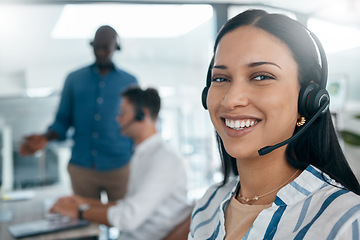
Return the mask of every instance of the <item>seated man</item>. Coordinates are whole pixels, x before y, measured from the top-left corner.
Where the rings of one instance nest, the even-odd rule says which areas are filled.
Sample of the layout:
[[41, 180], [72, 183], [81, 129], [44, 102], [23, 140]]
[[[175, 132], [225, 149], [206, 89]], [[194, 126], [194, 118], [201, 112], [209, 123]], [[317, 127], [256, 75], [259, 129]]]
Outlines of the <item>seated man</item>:
[[187, 218], [193, 209], [187, 201], [187, 181], [185, 168], [181, 157], [168, 146], [157, 132], [156, 125], [160, 108], [160, 97], [155, 89], [150, 88], [145, 91], [138, 87], [132, 87], [122, 93], [121, 113], [117, 118], [118, 123], [122, 125], [122, 133], [134, 140], [135, 150], [130, 165], [130, 174], [127, 194], [123, 199], [105, 204], [97, 200], [81, 197], [76, 195], [62, 198], [55, 203], [51, 211], [60, 213], [75, 218], [81, 218], [107, 225], [117, 227], [120, 231], [120, 239], [157, 240], [164, 238], [172, 229]]

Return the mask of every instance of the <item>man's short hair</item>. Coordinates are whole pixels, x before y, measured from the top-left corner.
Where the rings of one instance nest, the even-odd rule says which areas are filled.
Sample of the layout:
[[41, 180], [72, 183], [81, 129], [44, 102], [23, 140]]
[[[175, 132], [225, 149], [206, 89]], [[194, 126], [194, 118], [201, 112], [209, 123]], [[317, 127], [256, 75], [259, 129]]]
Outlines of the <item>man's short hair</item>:
[[[108, 25], [105, 25], [101, 26], [96, 30], [94, 40], [97, 38], [99, 38], [101, 35], [102, 37], [107, 36], [108, 38], [112, 38], [115, 39], [116, 43], [116, 50], [121, 50], [120, 42], [119, 37], [119, 36], [114, 28]], [[91, 41], [90, 44], [93, 45], [93, 41]]]
[[135, 110], [141, 110], [144, 108], [148, 109], [151, 117], [153, 120], [157, 120], [161, 105], [161, 100], [158, 91], [154, 88], [148, 88], [145, 90], [142, 89], [138, 86], [132, 86], [123, 91], [121, 95], [121, 96], [127, 98], [130, 103], [135, 107]]

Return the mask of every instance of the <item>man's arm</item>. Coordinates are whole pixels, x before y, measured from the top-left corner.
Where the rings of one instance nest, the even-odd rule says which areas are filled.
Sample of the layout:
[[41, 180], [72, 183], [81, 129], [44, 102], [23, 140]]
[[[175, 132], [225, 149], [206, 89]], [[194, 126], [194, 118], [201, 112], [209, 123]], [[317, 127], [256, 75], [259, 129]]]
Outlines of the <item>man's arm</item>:
[[45, 137], [47, 141], [57, 140], [59, 137], [58, 133], [55, 131], [50, 129], [49, 131], [42, 135]]
[[72, 107], [71, 84], [71, 80], [69, 75], [65, 81], [65, 82], [61, 96], [59, 107], [55, 118], [55, 122], [51, 125], [47, 132], [43, 134], [35, 134], [24, 137], [24, 143], [20, 147], [19, 151], [20, 155], [25, 156], [32, 155], [36, 152], [42, 149], [47, 145], [48, 141], [57, 140], [63, 140], [66, 138], [66, 134], [67, 130], [71, 124], [71, 117], [72, 119], [71, 111]]
[[20, 155], [25, 156], [32, 155], [36, 152], [43, 149], [46, 145], [47, 145], [48, 141], [54, 140], [58, 138], [58, 134], [54, 131], [50, 130], [48, 132], [42, 135], [36, 134], [31, 135], [27, 136], [24, 138], [24, 142], [20, 147], [19, 151]]
[[56, 212], [61, 214], [67, 216], [74, 218], [78, 218], [78, 212], [80, 204], [89, 204], [90, 208], [84, 211], [82, 215], [83, 219], [98, 223], [103, 224], [110, 226], [110, 225], [107, 219], [107, 212], [109, 207], [115, 205], [117, 202], [110, 202], [106, 204], [102, 204], [99, 200], [88, 198], [81, 197], [74, 195], [66, 197], [59, 198], [52, 208], [51, 207], [50, 212]]
[[107, 216], [107, 212], [109, 207], [108, 205], [105, 205], [101, 206], [95, 206], [97, 207], [92, 206], [87, 210], [83, 212], [83, 219], [90, 220], [88, 221], [96, 222], [100, 224], [104, 224], [108, 226], [112, 226], [111, 225], [108, 221]]
[[[155, 154], [151, 154], [151, 156], [144, 156], [143, 162], [144, 160], [152, 163], [146, 167], [146, 173], [140, 176], [135, 176], [140, 180], [137, 184], [137, 189], [130, 195], [118, 201], [115, 207], [108, 209], [108, 217], [111, 224], [112, 225], [124, 231], [133, 231], [143, 223], [147, 219], [151, 217], [157, 207], [161, 208], [160, 202], [169, 197], [169, 194], [174, 191], [174, 186], [178, 178], [185, 178], [184, 174], [185, 172], [182, 165], [181, 159], [173, 153], [162, 149]], [[137, 165], [136, 167], [141, 167], [141, 165]]]

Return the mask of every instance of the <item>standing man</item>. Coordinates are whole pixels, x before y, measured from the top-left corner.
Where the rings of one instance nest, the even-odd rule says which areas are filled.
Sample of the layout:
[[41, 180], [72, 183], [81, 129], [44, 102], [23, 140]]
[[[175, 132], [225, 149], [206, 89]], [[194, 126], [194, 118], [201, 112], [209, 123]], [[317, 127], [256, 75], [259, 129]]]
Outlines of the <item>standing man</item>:
[[151, 88], [144, 91], [137, 87], [126, 90], [122, 95], [121, 112], [117, 120], [122, 126], [123, 134], [133, 139], [136, 146], [130, 165], [130, 176], [127, 195], [118, 201], [104, 204], [97, 200], [74, 196], [65, 197], [58, 200], [52, 208], [52, 212], [57, 212], [70, 217], [84, 219], [117, 227], [120, 231], [120, 240], [161, 240], [176, 226], [187, 218], [192, 210], [187, 201], [187, 184], [186, 171], [181, 157], [164, 142], [156, 129], [156, 125], [160, 106], [160, 98], [157, 91]]
[[106, 190], [109, 200], [116, 200], [121, 198], [125, 195], [129, 171], [128, 163], [131, 157], [132, 149], [132, 141], [120, 134], [120, 130], [116, 120], [119, 104], [119, 95], [121, 91], [130, 85], [137, 84], [136, 78], [128, 73], [118, 68], [112, 61], [112, 57], [115, 50], [120, 50], [117, 32], [111, 27], [106, 25], [99, 28], [96, 32], [94, 40], [91, 42], [96, 60], [94, 64], [87, 66], [69, 74], [65, 82], [55, 120], [46, 133], [41, 135], [33, 135], [25, 137], [25, 141], [20, 148], [20, 154], [24, 156], [33, 154], [37, 151], [44, 148], [49, 141], [56, 140], [66, 140], [69, 127], [74, 127], [72, 154], [68, 167], [70, 177], [74, 193], [88, 198], [99, 198], [101, 191]]

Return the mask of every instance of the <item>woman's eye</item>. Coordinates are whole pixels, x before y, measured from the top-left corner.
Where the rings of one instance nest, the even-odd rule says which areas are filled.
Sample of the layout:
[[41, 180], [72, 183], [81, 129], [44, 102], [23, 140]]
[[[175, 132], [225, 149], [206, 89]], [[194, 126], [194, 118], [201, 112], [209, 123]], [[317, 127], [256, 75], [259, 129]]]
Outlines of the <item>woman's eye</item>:
[[227, 79], [223, 78], [214, 78], [213, 77], [212, 82], [222, 82], [229, 81]]
[[275, 77], [265, 74], [260, 74], [262, 75], [256, 75], [258, 76], [251, 78], [254, 80], [259, 81], [264, 80], [275, 79]]

